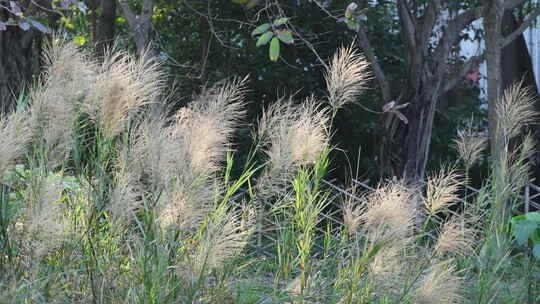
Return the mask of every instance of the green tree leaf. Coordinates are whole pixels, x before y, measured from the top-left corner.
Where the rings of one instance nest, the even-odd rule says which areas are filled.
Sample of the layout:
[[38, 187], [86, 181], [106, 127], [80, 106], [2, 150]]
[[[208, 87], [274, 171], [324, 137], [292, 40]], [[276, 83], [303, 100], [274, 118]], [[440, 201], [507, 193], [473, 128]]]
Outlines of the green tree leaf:
[[251, 34], [253, 36], [255, 36], [263, 33], [267, 31], [271, 26], [268, 22], [257, 27]]
[[274, 26], [279, 26], [284, 24], [288, 22], [289, 18], [285, 17], [281, 18], [280, 18], [274, 21]]
[[280, 43], [278, 38], [276, 37], [274, 37], [271, 41], [269, 51], [270, 60], [274, 62], [275, 62], [278, 60], [280, 51]]
[[267, 44], [273, 36], [273, 32], [269, 31], [260, 36], [256, 44], [257, 47]]
[[283, 42], [287, 44], [291, 44], [294, 43], [294, 38], [293, 40], [292, 32], [288, 30], [284, 31], [279, 31], [277, 37]]

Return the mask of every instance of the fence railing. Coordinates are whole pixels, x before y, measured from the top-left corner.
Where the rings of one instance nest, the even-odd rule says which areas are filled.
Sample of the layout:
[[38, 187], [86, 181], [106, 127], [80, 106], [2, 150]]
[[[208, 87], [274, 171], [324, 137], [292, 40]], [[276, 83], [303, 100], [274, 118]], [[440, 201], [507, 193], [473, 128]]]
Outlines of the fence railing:
[[[322, 181], [332, 193], [330, 197], [330, 203], [321, 217], [326, 224], [332, 224], [329, 226], [320, 226], [316, 227], [319, 240], [323, 238], [326, 232], [325, 227], [332, 227], [331, 233], [336, 233], [344, 224], [342, 216], [342, 204], [344, 196], [350, 199], [361, 201], [361, 198], [357, 196], [357, 193], [376, 191], [367, 181], [360, 181], [353, 178], [352, 183], [353, 188], [357, 187], [354, 191], [348, 188], [341, 187], [332, 182], [327, 180]], [[262, 209], [269, 212], [258, 217], [257, 227], [255, 235], [257, 242], [250, 242], [249, 246], [253, 254], [271, 256], [276, 254], [278, 240], [280, 231], [283, 227], [276, 226], [276, 222], [269, 211], [272, 207], [272, 202], [265, 202], [269, 205]], [[540, 187], [531, 182], [525, 186], [522, 192], [523, 204], [523, 211], [528, 212], [532, 210], [540, 210], [540, 204], [534, 201], [538, 198], [540, 201]], [[467, 185], [461, 196], [457, 201], [461, 202], [465, 202], [469, 201], [479, 194], [481, 190]], [[316, 241], [314, 245], [316, 249], [322, 249], [322, 243]]]

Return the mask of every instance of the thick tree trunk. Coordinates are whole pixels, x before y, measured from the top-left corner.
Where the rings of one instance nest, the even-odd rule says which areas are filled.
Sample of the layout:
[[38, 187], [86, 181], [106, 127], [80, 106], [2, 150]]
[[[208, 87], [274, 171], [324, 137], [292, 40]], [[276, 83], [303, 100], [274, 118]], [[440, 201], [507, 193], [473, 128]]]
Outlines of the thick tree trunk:
[[23, 87], [32, 81], [33, 69], [33, 62], [35, 58], [33, 55], [33, 44], [35, 35], [33, 31], [24, 31], [16, 27], [8, 27], [7, 31], [0, 31], [0, 112], [5, 113], [13, 109], [15, 105], [15, 102]]

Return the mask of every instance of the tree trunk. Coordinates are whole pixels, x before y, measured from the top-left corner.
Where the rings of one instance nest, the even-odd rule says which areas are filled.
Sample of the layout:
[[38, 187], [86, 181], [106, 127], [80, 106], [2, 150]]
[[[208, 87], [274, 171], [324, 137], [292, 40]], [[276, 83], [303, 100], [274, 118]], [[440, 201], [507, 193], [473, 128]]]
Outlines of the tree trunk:
[[[125, 17], [128, 22], [129, 27], [134, 39], [137, 49], [138, 54], [141, 55], [145, 52], [151, 51], [151, 45], [150, 31], [152, 23], [152, 18], [155, 0], [138, 0], [142, 5], [142, 9], [141, 14], [137, 15], [132, 9], [129, 4], [127, 0], [118, 0], [118, 2], [123, 11]], [[107, 2], [106, 0], [103, 1]]]
[[486, 1], [485, 7], [484, 20], [485, 41], [487, 69], [487, 89], [488, 109], [489, 129], [491, 149], [491, 154], [494, 161], [498, 159], [498, 147], [501, 145], [495, 141], [495, 137], [497, 124], [496, 111], [496, 105], [501, 96], [502, 89], [501, 82], [502, 78], [501, 67], [502, 45], [502, 18], [504, 10], [500, 0], [494, 0], [492, 1]]
[[33, 55], [33, 45], [35, 33], [31, 30], [26, 32], [16, 27], [11, 26], [5, 31], [0, 31], [0, 113], [5, 113], [14, 109], [17, 98], [23, 87], [30, 84], [32, 80], [33, 70], [33, 59], [36, 59]]
[[96, 50], [99, 55], [103, 55], [112, 45], [114, 40], [116, 27], [116, 1], [106, 0], [101, 0], [101, 13], [98, 18], [97, 29], [95, 40], [96, 46]]

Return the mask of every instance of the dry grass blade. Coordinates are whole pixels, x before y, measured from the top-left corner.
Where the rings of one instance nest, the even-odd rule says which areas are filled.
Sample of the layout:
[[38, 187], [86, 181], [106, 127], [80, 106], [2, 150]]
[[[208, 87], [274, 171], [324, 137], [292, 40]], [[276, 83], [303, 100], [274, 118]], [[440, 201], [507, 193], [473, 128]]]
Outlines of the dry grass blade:
[[371, 76], [368, 70], [369, 64], [367, 60], [352, 47], [345, 47], [340, 49], [338, 53], [334, 55], [329, 68], [325, 75], [328, 92], [328, 99], [334, 113], [346, 104], [355, 102], [359, 95], [366, 87], [368, 81], [370, 80]]

